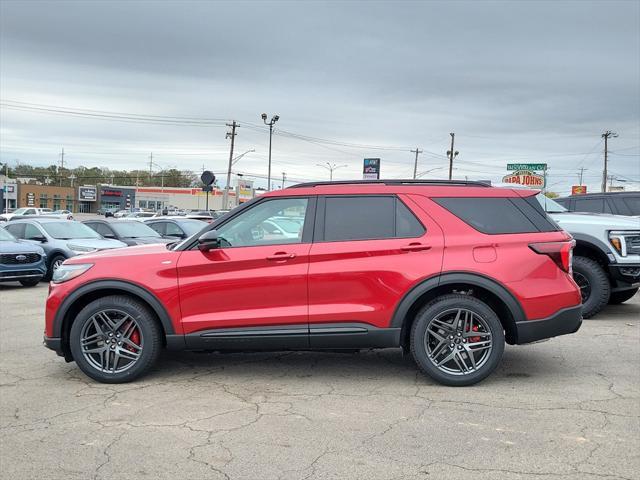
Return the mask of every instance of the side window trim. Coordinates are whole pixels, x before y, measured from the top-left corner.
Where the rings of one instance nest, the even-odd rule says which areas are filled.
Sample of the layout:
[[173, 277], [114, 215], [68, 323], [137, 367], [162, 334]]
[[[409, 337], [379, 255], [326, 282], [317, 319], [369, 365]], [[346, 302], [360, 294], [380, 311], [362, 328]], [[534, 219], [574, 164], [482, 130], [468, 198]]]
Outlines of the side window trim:
[[[301, 196], [293, 195], [290, 196], [282, 196], [262, 198], [256, 201], [251, 203], [251, 205], [234, 215], [225, 215], [220, 223], [214, 222], [211, 229], [217, 229], [222, 226], [244, 214], [254, 208], [264, 203], [272, 200], [293, 199], [307, 199], [307, 206], [301, 241], [296, 245], [313, 243], [314, 236], [316, 212], [318, 195], [305, 195]], [[197, 249], [197, 239], [184, 249], [191, 250]], [[251, 248], [250, 245], [245, 247], [227, 247], [230, 248]], [[274, 243], [274, 246], [279, 245]]]
[[[318, 197], [318, 204], [316, 210], [316, 215], [313, 243], [328, 243], [341, 242], [385, 240], [402, 239], [420, 238], [426, 234], [427, 228], [414, 212], [411, 207], [395, 194], [349, 194], [343, 195], [338, 194], [334, 195], [322, 195]], [[392, 197], [394, 200], [394, 217], [393, 221], [394, 229], [394, 236], [382, 238], [371, 238], [340, 240], [325, 240], [326, 198], [362, 198], [364, 197], [387, 198]], [[405, 207], [415, 219], [422, 228], [422, 232], [420, 236], [416, 237], [410, 236], [396, 236], [397, 228], [398, 206], [399, 203]]]

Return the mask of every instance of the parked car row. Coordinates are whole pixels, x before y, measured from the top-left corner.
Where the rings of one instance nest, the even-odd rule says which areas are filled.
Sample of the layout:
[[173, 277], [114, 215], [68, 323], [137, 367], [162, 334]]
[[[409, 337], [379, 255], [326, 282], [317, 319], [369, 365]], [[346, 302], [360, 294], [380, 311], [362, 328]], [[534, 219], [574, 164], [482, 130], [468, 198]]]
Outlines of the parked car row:
[[5, 213], [0, 216], [0, 221], [6, 221], [23, 218], [38, 216], [46, 216], [69, 220], [73, 220], [73, 215], [71, 211], [67, 210], [54, 210], [47, 208], [41, 208], [25, 207], [17, 209], [10, 213]]

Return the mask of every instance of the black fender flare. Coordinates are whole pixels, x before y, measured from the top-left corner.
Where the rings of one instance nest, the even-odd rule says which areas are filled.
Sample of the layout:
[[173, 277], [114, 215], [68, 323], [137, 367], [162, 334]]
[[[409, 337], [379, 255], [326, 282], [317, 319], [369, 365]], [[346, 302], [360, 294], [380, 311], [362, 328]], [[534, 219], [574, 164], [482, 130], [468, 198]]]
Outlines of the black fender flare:
[[136, 284], [127, 281], [117, 280], [97, 280], [83, 285], [72, 292], [64, 299], [58, 308], [54, 317], [53, 326], [53, 337], [61, 338], [63, 334], [63, 326], [64, 320], [70, 308], [79, 300], [86, 295], [101, 290], [119, 290], [140, 298], [148, 304], [160, 320], [166, 335], [171, 335], [175, 333], [171, 318], [162, 303], [150, 292], [146, 289]]
[[609, 254], [614, 254], [611, 250], [604, 242], [597, 238], [593, 236], [587, 234], [577, 233], [570, 233], [576, 241], [579, 246], [583, 245], [594, 250], [595, 251], [600, 254], [599, 256], [601, 260], [606, 261], [607, 265], [613, 262], [609, 258]]
[[396, 308], [389, 327], [402, 328], [410, 309], [421, 296], [438, 287], [449, 284], [465, 284], [480, 287], [490, 292], [500, 299], [508, 308], [512, 316], [515, 323], [528, 320], [519, 302], [507, 288], [498, 282], [483, 275], [475, 273], [461, 271], [459, 272], [448, 272], [426, 279], [412, 288], [402, 299]]

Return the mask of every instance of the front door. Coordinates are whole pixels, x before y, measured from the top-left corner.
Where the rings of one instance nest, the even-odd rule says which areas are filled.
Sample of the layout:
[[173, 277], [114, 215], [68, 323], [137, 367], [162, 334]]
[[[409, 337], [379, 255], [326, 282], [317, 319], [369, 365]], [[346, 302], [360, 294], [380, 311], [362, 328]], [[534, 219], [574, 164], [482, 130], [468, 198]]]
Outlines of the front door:
[[217, 226], [221, 247], [203, 253], [196, 248], [182, 252], [177, 265], [182, 320], [188, 346], [194, 348], [236, 348], [240, 349], [292, 347], [300, 348], [308, 345], [308, 306], [307, 273], [315, 199], [306, 197], [266, 198]]

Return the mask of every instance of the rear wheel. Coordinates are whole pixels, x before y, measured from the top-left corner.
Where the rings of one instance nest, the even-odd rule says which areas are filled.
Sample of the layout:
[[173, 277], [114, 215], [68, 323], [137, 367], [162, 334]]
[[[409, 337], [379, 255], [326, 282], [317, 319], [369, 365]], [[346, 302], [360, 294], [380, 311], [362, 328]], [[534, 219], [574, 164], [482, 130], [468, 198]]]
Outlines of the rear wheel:
[[162, 332], [154, 316], [145, 305], [136, 300], [126, 296], [109, 296], [91, 302], [79, 313], [72, 326], [70, 336], [70, 346], [74, 359], [82, 371], [91, 378], [103, 383], [122, 383], [131, 381], [144, 374], [153, 366], [159, 355], [162, 344]]
[[638, 292], [639, 288], [635, 288], [633, 289], [615, 292], [611, 292], [608, 304], [619, 304], [624, 302], [630, 299]]
[[583, 318], [590, 318], [596, 315], [608, 303], [610, 296], [610, 285], [609, 280], [604, 270], [599, 263], [592, 259], [586, 257], [576, 256], [573, 260], [573, 277], [575, 281], [580, 288], [583, 306], [582, 311]]
[[36, 278], [33, 278], [21, 280], [19, 281], [23, 286], [28, 287], [32, 287], [38, 285], [41, 279], [40, 277]]
[[413, 324], [410, 339], [412, 355], [421, 371], [440, 383], [452, 386], [463, 386], [475, 384], [490, 375], [496, 368], [503, 354], [505, 341], [503, 328], [497, 316], [489, 306], [475, 297], [459, 294], [449, 294], [435, 299], [419, 312]]

